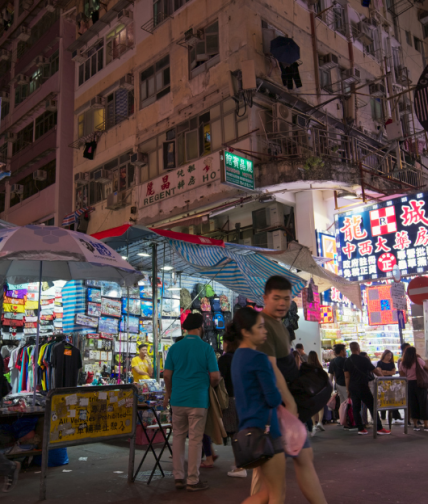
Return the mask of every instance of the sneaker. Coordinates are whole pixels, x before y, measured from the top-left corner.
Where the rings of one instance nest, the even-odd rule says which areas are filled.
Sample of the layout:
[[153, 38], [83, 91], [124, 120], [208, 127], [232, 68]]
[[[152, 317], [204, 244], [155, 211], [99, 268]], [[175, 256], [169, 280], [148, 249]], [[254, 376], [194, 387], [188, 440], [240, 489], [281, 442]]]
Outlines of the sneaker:
[[15, 466], [7, 476], [6, 474], [4, 481], [3, 492], [10, 492], [16, 485], [18, 481], [18, 476], [21, 468], [21, 464], [18, 462], [14, 462]]
[[357, 432], [358, 430], [358, 428], [357, 427], [353, 427], [348, 429], [350, 433], [351, 432]]
[[391, 431], [389, 430], [385, 430], [387, 429], [383, 428], [377, 431], [378, 436], [379, 435], [390, 435], [391, 433]]
[[316, 434], [317, 429], [316, 426], [314, 426], [310, 434], [311, 434], [311, 437], [314, 437]]
[[175, 479], [175, 486], [177, 490], [180, 490], [186, 488], [186, 481], [183, 479]]
[[235, 468], [228, 472], [227, 475], [231, 477], [242, 478], [246, 478], [247, 476], [247, 471], [244, 469], [237, 469]]
[[322, 423], [318, 423], [317, 426], [317, 428], [324, 432], [325, 430], [325, 429]]
[[394, 424], [404, 425], [405, 421], [404, 423], [404, 420], [400, 419], [395, 419], [394, 422]]
[[413, 430], [416, 431], [420, 431], [420, 428], [418, 427], [413, 427]]
[[364, 430], [359, 430], [358, 433], [358, 435], [367, 435], [368, 433], [367, 429], [362, 429]]
[[187, 488], [186, 486], [187, 491], [191, 492], [202, 491], [209, 489], [208, 483], [200, 481], [196, 484], [192, 485], [187, 484]]

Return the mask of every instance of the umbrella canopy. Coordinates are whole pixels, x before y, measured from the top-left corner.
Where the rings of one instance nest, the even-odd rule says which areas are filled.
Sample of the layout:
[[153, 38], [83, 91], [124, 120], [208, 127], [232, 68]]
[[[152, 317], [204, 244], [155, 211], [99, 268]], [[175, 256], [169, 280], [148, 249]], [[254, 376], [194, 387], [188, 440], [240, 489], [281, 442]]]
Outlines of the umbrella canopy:
[[294, 63], [300, 59], [300, 48], [293, 39], [286, 37], [279, 36], [272, 40], [270, 47], [271, 53], [277, 60], [285, 65], [290, 65]]
[[105, 244], [88, 235], [51, 226], [28, 225], [28, 226], [0, 229], [0, 278], [16, 284], [39, 280], [40, 274], [40, 262], [43, 261], [43, 280], [47, 281], [60, 279], [64, 280], [83, 279], [113, 281], [123, 285], [132, 285], [144, 276], [136, 270], [117, 253]]

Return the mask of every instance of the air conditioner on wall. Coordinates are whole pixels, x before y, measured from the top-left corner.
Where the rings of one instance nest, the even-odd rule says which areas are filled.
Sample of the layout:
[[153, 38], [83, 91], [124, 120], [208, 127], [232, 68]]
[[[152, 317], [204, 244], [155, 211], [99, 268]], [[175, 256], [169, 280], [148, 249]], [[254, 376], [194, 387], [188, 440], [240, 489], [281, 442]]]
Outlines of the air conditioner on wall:
[[16, 81], [18, 85], [25, 85], [30, 83], [30, 76], [29, 76], [22, 74], [18, 74], [16, 78]]
[[134, 78], [132, 74], [126, 74], [125, 76], [120, 79], [119, 84], [120, 87], [129, 91], [133, 91], [134, 89]]
[[290, 110], [284, 105], [278, 102], [273, 104], [272, 109], [272, 117], [273, 121], [272, 126], [274, 133], [288, 133], [289, 129], [289, 124], [290, 123], [286, 122], [289, 117]]
[[28, 28], [22, 25], [20, 25], [17, 30], [16, 32], [17, 34], [17, 39], [24, 42], [28, 41], [31, 35], [31, 30]]
[[74, 180], [75, 184], [79, 186], [81, 185], [85, 185], [89, 183], [89, 173], [79, 172], [81, 173], [76, 173], [74, 176]]
[[12, 184], [10, 187], [10, 190], [11, 194], [18, 195], [22, 195], [23, 193], [23, 189], [24, 189], [23, 185], [16, 184]]
[[38, 67], [44, 66], [44, 65], [48, 64], [49, 61], [48, 58], [38, 55], [34, 60], [34, 65]]
[[110, 210], [117, 210], [125, 206], [126, 202], [126, 193], [127, 192], [124, 191], [120, 192], [115, 192], [107, 196], [107, 201], [106, 208]]
[[127, 25], [131, 23], [133, 19], [133, 13], [132, 11], [127, 9], [122, 9], [124, 10], [119, 11], [118, 15], [118, 19], [122, 24]]
[[269, 232], [267, 233], [268, 243], [268, 248], [275, 250], [286, 250], [287, 248], [287, 237], [285, 232], [281, 230], [277, 230], [275, 231]]
[[112, 173], [104, 169], [98, 169], [92, 173], [92, 177], [93, 181], [102, 183], [106, 183], [110, 182], [112, 178]]
[[332, 69], [338, 67], [339, 63], [338, 57], [334, 54], [330, 53], [322, 57], [322, 61], [319, 63], [320, 68], [327, 69]]
[[380, 83], [376, 84], [371, 84], [369, 87], [369, 91], [370, 95], [374, 97], [378, 97], [385, 96], [385, 86], [382, 84], [378, 84]]
[[6, 49], [0, 49], [0, 61], [8, 61], [10, 59], [11, 55], [10, 51], [9, 51]]
[[4, 91], [2, 91], [1, 93], [0, 91], [0, 96], [2, 100], [2, 102], [9, 103], [10, 101], [10, 94], [8, 92]]
[[78, 49], [73, 52], [72, 53], [72, 60], [77, 63], [82, 64], [86, 62], [87, 57], [86, 53], [81, 51], [81, 50]]
[[130, 163], [134, 165], [135, 166], [142, 166], [147, 165], [148, 161], [148, 154], [139, 152], [135, 153], [130, 156]]
[[344, 75], [343, 82], [350, 84], [360, 82], [361, 78], [361, 74], [359, 69], [358, 69], [354, 67], [353, 68], [345, 70]]
[[192, 47], [196, 46], [199, 42], [203, 40], [204, 36], [204, 34], [203, 30], [198, 30], [195, 32], [193, 28], [189, 28], [184, 34], [184, 39], [185, 43], [187, 46]]
[[48, 111], [54, 112], [57, 111], [57, 101], [55, 100], [47, 100], [45, 104], [45, 110]]
[[38, 181], [42, 181], [46, 180], [47, 176], [47, 172], [44, 170], [35, 170], [37, 171], [33, 172], [33, 180]]
[[253, 230], [256, 232], [270, 228], [285, 226], [285, 210], [284, 205], [278, 203], [274, 203], [269, 205], [258, 210], [252, 211]]
[[105, 98], [101, 96], [96, 96], [90, 100], [90, 107], [93, 109], [100, 109], [104, 108], [105, 104]]

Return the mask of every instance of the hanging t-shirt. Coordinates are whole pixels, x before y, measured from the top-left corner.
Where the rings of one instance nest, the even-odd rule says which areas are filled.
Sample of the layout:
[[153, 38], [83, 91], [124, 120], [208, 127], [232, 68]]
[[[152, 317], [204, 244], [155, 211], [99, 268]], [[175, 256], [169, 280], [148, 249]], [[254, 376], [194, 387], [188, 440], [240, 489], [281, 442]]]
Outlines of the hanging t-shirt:
[[54, 346], [52, 352], [51, 361], [54, 369], [55, 381], [55, 388], [70, 387], [75, 387], [78, 383], [78, 375], [79, 371], [82, 367], [81, 353], [77, 348], [70, 344], [62, 342]]

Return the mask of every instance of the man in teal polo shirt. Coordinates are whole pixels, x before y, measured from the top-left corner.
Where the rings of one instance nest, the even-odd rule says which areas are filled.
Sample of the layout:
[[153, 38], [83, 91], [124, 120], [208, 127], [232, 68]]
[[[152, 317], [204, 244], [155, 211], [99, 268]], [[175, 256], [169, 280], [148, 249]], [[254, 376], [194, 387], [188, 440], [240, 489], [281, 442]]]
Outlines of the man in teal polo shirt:
[[[201, 314], [189, 314], [182, 327], [188, 332], [187, 336], [172, 346], [169, 350], [164, 369], [164, 377], [166, 389], [165, 406], [169, 400], [172, 408], [173, 438], [173, 471], [176, 489], [186, 489], [190, 491], [208, 490], [208, 484], [199, 481], [199, 469], [201, 461], [202, 447], [202, 442], [209, 404], [209, 389], [210, 385], [214, 387], [220, 382], [220, 375], [214, 349], [202, 340], [203, 332], [203, 318]], [[187, 486], [184, 469], [185, 453], [185, 445], [187, 434], [189, 438]]]

